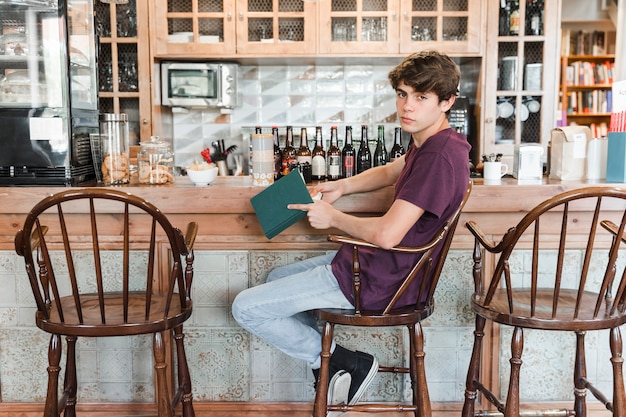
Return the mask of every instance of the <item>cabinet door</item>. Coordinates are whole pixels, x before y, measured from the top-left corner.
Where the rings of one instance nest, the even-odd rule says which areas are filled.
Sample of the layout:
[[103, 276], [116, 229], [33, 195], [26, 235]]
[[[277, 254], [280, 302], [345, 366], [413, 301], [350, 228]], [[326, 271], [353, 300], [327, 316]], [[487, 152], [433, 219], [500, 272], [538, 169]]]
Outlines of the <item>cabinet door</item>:
[[[555, 116], [558, 97], [558, 80], [559, 76], [557, 47], [561, 1], [550, 1], [545, 3], [541, 0], [529, 2], [514, 0], [490, 0], [488, 11], [488, 30], [484, 77], [484, 86], [483, 111], [481, 112], [479, 125], [485, 130], [481, 133], [483, 154], [502, 153], [511, 172], [515, 146], [527, 143], [541, 143], [544, 147], [544, 161], [547, 154], [546, 149], [551, 129], [555, 127]], [[531, 26], [530, 4], [541, 6], [539, 30], [535, 19]], [[519, 14], [510, 7], [519, 5]]]
[[320, 11], [320, 19], [319, 52], [323, 54], [340, 54], [344, 55], [359, 54], [399, 54], [399, 31], [398, 0], [327, 0], [319, 3]]
[[153, 0], [153, 22], [155, 35], [154, 48], [154, 54], [158, 57], [180, 57], [187, 58], [217, 57], [236, 54], [235, 17], [235, 2], [227, 0]]
[[401, 0], [400, 52], [409, 53], [426, 49], [436, 49], [451, 54], [481, 54], [484, 43], [485, 26], [484, 17], [485, 11], [482, 0]]
[[125, 4], [107, 4], [97, 1], [94, 5], [95, 9], [96, 31], [99, 37], [99, 95], [100, 113], [127, 113], [129, 120], [131, 145], [143, 140], [149, 140], [151, 133], [151, 69], [149, 53], [148, 0], [130, 0]]
[[268, 55], [273, 56], [286, 54], [295, 55], [310, 55], [316, 53], [317, 29], [317, 7], [316, 3], [299, 0], [237, 0], [237, 55], [264, 56]]

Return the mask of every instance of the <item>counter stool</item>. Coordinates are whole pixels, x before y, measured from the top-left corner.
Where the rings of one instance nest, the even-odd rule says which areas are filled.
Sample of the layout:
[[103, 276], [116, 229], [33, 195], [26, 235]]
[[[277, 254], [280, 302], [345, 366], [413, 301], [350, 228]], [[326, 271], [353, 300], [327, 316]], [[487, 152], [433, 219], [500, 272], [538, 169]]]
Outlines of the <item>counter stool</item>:
[[[573, 382], [574, 400], [573, 409], [554, 414], [556, 410], [549, 410], [551, 416], [558, 415], [584, 417], [586, 413], [586, 395], [589, 391], [616, 417], [626, 417], [626, 400], [622, 367], [622, 342], [619, 326], [626, 323], [626, 272], [623, 267], [617, 270], [618, 251], [624, 247], [626, 222], [626, 190], [607, 187], [588, 187], [561, 193], [541, 203], [531, 210], [496, 243], [483, 233], [475, 222], [469, 221], [466, 225], [475, 238], [473, 275], [476, 288], [470, 303], [476, 316], [473, 351], [467, 377], [463, 417], [485, 414], [474, 411], [478, 392], [501, 413], [506, 417], [517, 417], [524, 413], [520, 411], [520, 372], [524, 342], [523, 328], [574, 332], [576, 336]], [[501, 402], [497, 393], [480, 379], [484, 329], [487, 321], [512, 327], [510, 377], [506, 401]], [[613, 373], [613, 398], [611, 403], [588, 378], [585, 361], [585, 334], [589, 331], [608, 329]], [[488, 252], [496, 256], [495, 271], [483, 264], [482, 256]], [[543, 415], [534, 407], [530, 412], [534, 415]], [[522, 263], [528, 267], [520, 272]]]
[[[185, 236], [173, 226], [162, 212], [146, 200], [122, 191], [104, 188], [68, 189], [45, 198], [32, 208], [15, 238], [15, 249], [25, 259], [26, 270], [37, 308], [35, 319], [37, 327], [51, 334], [48, 355], [48, 386], [44, 412], [44, 417], [75, 416], [77, 397], [76, 344], [78, 337], [104, 337], [152, 334], [155, 376], [155, 394], [158, 417], [172, 417], [176, 406], [182, 403], [182, 416], [193, 417], [191, 381], [184, 348], [183, 324], [192, 314], [191, 290], [194, 257], [192, 249], [198, 226], [194, 221], [188, 224]], [[62, 335], [66, 339], [67, 347], [64, 383], [59, 397], [58, 381], [62, 351]], [[177, 363], [177, 382], [167, 381], [173, 373], [167, 370], [167, 363]], [[167, 358], [170, 334], [173, 338], [172, 359]], [[112, 262], [110, 258], [119, 259], [119, 263]], [[171, 384], [175, 392], [170, 393]]]
[[[325, 322], [322, 337], [321, 363], [319, 381], [317, 385], [313, 417], [324, 417], [330, 412], [362, 411], [379, 413], [386, 412], [413, 411], [416, 417], [428, 417], [432, 415], [424, 367], [424, 344], [421, 321], [431, 315], [434, 310], [434, 292], [449, 249], [460, 214], [469, 197], [473, 185], [470, 181], [463, 199], [457, 210], [429, 243], [419, 247], [407, 247], [397, 246], [389, 250], [394, 252], [416, 255], [416, 263], [405, 278], [392, 299], [383, 311], [366, 311], [361, 309], [360, 290], [361, 282], [359, 260], [359, 247], [384, 249], [362, 240], [349, 237], [330, 235], [327, 240], [338, 243], [352, 245], [353, 249], [353, 290], [356, 309], [321, 309], [315, 310], [316, 317]], [[370, 327], [408, 326], [410, 351], [409, 367], [399, 367], [379, 366], [378, 372], [408, 373], [411, 379], [412, 397], [412, 404], [374, 403], [330, 405], [327, 400], [332, 339], [335, 325]], [[421, 284], [416, 304], [402, 308], [395, 308], [395, 304], [417, 276], [421, 276]]]

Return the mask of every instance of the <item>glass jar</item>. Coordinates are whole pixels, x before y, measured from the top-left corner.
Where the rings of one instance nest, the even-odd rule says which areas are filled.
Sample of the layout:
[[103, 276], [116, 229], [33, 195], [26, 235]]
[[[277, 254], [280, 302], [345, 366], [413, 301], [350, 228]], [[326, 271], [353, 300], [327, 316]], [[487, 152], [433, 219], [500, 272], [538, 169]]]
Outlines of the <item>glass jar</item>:
[[105, 113], [100, 115], [100, 128], [101, 150], [102, 161], [101, 165], [102, 179], [105, 185], [125, 184], [130, 181], [129, 136], [129, 128], [127, 115], [123, 113]]
[[164, 141], [160, 141], [158, 136], [152, 136], [150, 142], [140, 142], [140, 149], [137, 155], [138, 173], [138, 179], [140, 184], [171, 184], [174, 182], [173, 169], [173, 155], [170, 149], [169, 143]]

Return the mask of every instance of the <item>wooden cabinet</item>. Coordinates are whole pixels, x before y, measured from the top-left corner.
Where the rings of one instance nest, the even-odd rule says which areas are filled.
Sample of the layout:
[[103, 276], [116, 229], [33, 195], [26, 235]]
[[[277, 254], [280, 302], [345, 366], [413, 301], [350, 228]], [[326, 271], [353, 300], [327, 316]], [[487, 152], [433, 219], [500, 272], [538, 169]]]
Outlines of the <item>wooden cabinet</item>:
[[148, 0], [130, 0], [125, 4], [108, 4], [98, 1], [94, 2], [96, 26], [96, 30], [99, 40], [98, 62], [99, 74], [99, 104], [101, 113], [126, 113], [129, 118], [131, 144], [144, 140], [149, 140], [151, 133], [151, 68], [149, 50], [150, 41], [148, 23]]
[[606, 136], [610, 118], [610, 107], [612, 80], [615, 59], [615, 55], [571, 55], [561, 57], [561, 83], [560, 87], [561, 99], [561, 109], [565, 111], [566, 123], [571, 124], [587, 125], [591, 127], [594, 137]]
[[[541, 143], [546, 149], [551, 129], [555, 127], [555, 112], [558, 95], [558, 61], [557, 50], [561, 1], [538, 1], [489, 0], [487, 20], [488, 28], [484, 66], [482, 109], [479, 119], [482, 141], [481, 154], [502, 153], [506, 162], [511, 169], [515, 145], [530, 143]], [[532, 22], [530, 4], [541, 5], [539, 26], [536, 20]], [[516, 20], [511, 28], [510, 7], [514, 4], [519, 4], [519, 13], [515, 13]], [[499, 6], [507, 4], [507, 8]]]
[[418, 2], [410, 0], [334, 0], [320, 2], [320, 16], [319, 53], [324, 54], [339, 54], [343, 55], [362, 54], [405, 54], [425, 49], [438, 49], [450, 54], [480, 54], [483, 43], [484, 25], [482, 1], [476, 0], [431, 0]]
[[153, 28], [153, 51], [156, 56], [183, 57], [185, 58], [228, 55], [236, 53], [235, 40], [236, 6], [234, 1], [226, 0], [154, 0], [152, 4], [152, 11], [151, 24]]
[[222, 0], [218, 1], [198, 0], [156, 0], [154, 4], [154, 52], [156, 57], [210, 58], [217, 57], [259, 56], [310, 55], [316, 53], [317, 37], [317, 13], [316, 4], [299, 0], [240, 0], [234, 1]]
[[156, 57], [206, 58], [217, 57], [221, 58], [330, 55], [349, 56], [404, 55], [418, 50], [435, 48], [454, 55], [480, 55], [483, 49], [485, 32], [485, 7], [481, 0], [426, 0], [417, 2], [410, 0], [333, 0], [318, 2], [295, 0], [217, 0], [155, 0], [153, 8], [153, 50]]

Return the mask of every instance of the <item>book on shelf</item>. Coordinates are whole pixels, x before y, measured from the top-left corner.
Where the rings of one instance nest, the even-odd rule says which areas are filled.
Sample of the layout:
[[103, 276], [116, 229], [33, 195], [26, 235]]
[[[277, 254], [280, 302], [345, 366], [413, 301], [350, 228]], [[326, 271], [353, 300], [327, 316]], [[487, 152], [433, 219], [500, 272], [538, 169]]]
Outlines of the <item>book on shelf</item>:
[[293, 170], [292, 172], [270, 185], [254, 196], [250, 200], [265, 235], [269, 239], [271, 239], [301, 219], [306, 216], [306, 211], [288, 209], [287, 204], [305, 204], [313, 202], [303, 178], [298, 170]]
[[567, 67], [565, 73], [566, 78], [565, 82], [567, 86], [576, 86], [611, 85], [613, 80], [614, 66], [613, 62], [607, 61], [599, 63], [579, 60], [570, 63]]
[[597, 56], [611, 54], [615, 53], [616, 31], [605, 31], [595, 30], [591, 31], [567, 29], [562, 29], [561, 34], [561, 56], [580, 55]]

